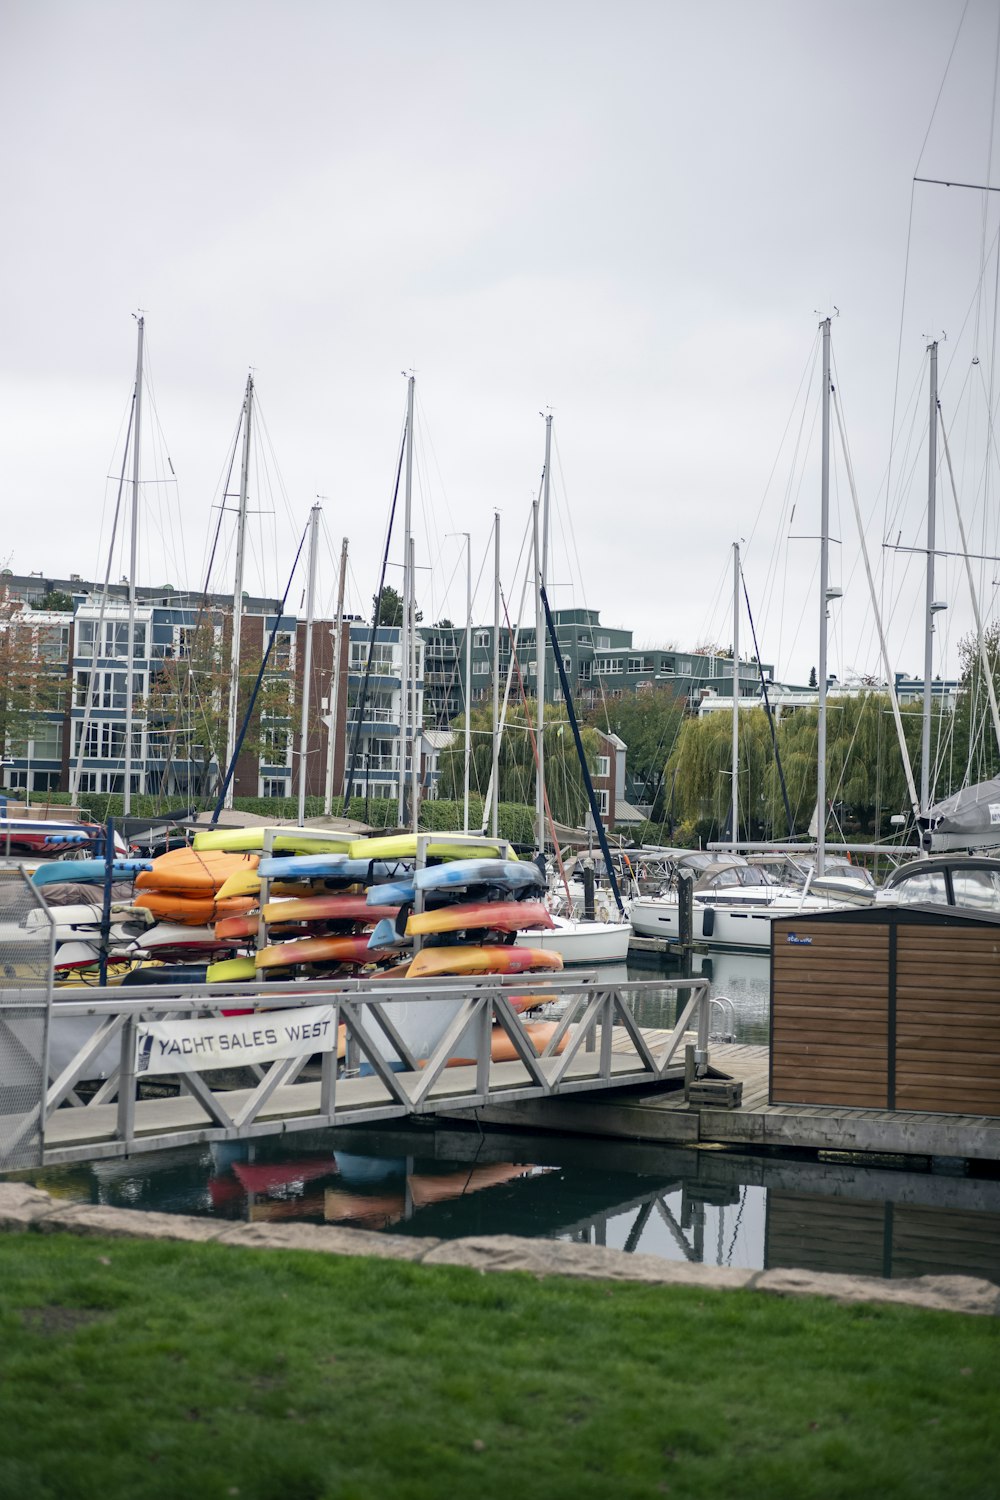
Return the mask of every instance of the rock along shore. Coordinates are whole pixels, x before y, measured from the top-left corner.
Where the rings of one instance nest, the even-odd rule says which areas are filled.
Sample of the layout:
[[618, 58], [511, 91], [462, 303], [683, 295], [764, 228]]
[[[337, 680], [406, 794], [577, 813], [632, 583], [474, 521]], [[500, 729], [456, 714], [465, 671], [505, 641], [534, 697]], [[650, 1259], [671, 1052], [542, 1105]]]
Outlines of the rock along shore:
[[959, 1275], [934, 1275], [896, 1280], [789, 1269], [755, 1271], [664, 1260], [654, 1256], [568, 1242], [503, 1235], [471, 1237], [447, 1241], [422, 1237], [388, 1236], [362, 1230], [310, 1224], [240, 1224], [199, 1217], [63, 1202], [30, 1185], [0, 1182], [0, 1230], [213, 1243], [260, 1249], [301, 1250], [332, 1255], [363, 1256], [473, 1269], [483, 1273], [521, 1271], [540, 1277], [554, 1275], [594, 1280], [695, 1287], [705, 1290], [745, 1289], [783, 1296], [822, 1296], [841, 1303], [879, 1303], [1000, 1317], [1000, 1287], [982, 1279]]

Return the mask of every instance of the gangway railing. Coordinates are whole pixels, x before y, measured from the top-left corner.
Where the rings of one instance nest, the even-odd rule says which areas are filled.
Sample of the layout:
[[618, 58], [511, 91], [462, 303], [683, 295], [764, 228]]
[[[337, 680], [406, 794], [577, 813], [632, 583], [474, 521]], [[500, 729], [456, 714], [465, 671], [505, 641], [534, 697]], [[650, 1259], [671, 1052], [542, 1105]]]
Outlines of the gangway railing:
[[[151, 986], [81, 993], [79, 998], [54, 1001], [52, 1025], [90, 1019], [93, 1032], [49, 1084], [44, 1096], [42, 1158], [46, 1163], [118, 1155], [196, 1142], [227, 1140], [526, 1099], [658, 1083], [684, 1074], [686, 1048], [693, 1045], [695, 1073], [703, 1076], [708, 1065], [708, 981], [702, 978], [604, 982], [593, 973], [576, 980], [557, 976], [490, 976], [441, 980], [413, 990], [383, 978], [275, 983], [234, 987]], [[635, 1020], [633, 1004], [655, 993], [679, 997], [674, 1028], [646, 1033]], [[518, 1012], [559, 1001], [560, 1015], [545, 1045], [536, 1050]], [[115, 1066], [86, 1100], [84, 1085], [111, 1047]], [[180, 1089], [176, 1097], [151, 1097], [145, 1081], [156, 1076]], [[497, 1062], [491, 1057], [495, 1028], [507, 1039], [513, 1060]], [[232, 1087], [234, 1061], [244, 1068], [237, 1087]]]

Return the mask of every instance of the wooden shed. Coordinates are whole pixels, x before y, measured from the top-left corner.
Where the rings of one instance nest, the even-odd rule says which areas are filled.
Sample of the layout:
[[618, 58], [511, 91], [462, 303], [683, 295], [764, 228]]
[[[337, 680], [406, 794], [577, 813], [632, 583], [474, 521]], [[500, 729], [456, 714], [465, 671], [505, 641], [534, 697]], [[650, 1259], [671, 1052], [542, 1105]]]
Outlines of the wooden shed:
[[878, 905], [776, 918], [772, 923], [770, 1003], [770, 1102], [1000, 1116], [1000, 916], [932, 905]]

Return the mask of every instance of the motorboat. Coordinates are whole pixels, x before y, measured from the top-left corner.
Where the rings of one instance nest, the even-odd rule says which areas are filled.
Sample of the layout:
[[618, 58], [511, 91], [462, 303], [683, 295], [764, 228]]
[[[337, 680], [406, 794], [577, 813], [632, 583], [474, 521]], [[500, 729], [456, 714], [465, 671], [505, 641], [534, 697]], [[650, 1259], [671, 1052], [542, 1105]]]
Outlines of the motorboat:
[[[733, 854], [718, 858], [715, 854], [699, 851], [677, 859], [673, 884], [656, 895], [637, 896], [629, 905], [629, 919], [637, 936], [680, 940], [677, 878], [694, 876], [692, 939], [712, 946], [766, 949], [770, 946], [770, 926], [774, 916], [826, 909], [846, 904], [858, 895], [861, 889], [846, 891], [842, 884], [818, 888], [806, 881], [784, 885], [766, 867], [750, 863]], [[866, 906], [874, 898], [874, 884], [860, 896]]]

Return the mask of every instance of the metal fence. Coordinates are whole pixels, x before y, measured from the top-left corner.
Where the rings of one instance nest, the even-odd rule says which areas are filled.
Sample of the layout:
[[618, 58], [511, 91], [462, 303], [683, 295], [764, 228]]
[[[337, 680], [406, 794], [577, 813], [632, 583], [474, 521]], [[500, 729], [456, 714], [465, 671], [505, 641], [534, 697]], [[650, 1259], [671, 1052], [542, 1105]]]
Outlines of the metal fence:
[[48, 1021], [52, 991], [54, 928], [48, 908], [19, 865], [0, 868], [0, 1172], [37, 1164], [43, 1156], [44, 1102], [47, 1079]]
[[[703, 979], [601, 983], [588, 979], [489, 976], [477, 981], [453, 979], [413, 990], [384, 980], [351, 980], [333, 984], [291, 982], [226, 990], [222, 987], [102, 991], [57, 1003], [58, 1012], [96, 1025], [87, 1043], [47, 1086], [45, 1161], [90, 1159], [207, 1140], [231, 1139], [542, 1097], [655, 1083], [684, 1075], [686, 1047], [694, 1042], [693, 1066], [700, 1075], [707, 1066], [708, 1024], [707, 982]], [[314, 1045], [244, 1070], [243, 1081], [219, 1083], [219, 1055], [200, 1052], [207, 1018], [249, 1034], [293, 1020], [298, 1010], [329, 1007], [328, 1028], [343, 1045], [323, 1053], [319, 1077], [301, 1079]], [[177, 1048], [179, 1096], [144, 1101], [142, 1087], [151, 1034]], [[654, 989], [679, 998], [674, 1028], [645, 1034], [633, 1018], [635, 1001]], [[551, 1034], [536, 1050], [517, 1012], [529, 997], [534, 1006], [558, 1002], [562, 1012]], [[82, 1079], [93, 1078], [95, 1059], [112, 1046], [119, 1063], [83, 1105], [75, 1092]], [[510, 1044], [511, 1060], [494, 1062], [491, 1041], [500, 1032]]]

